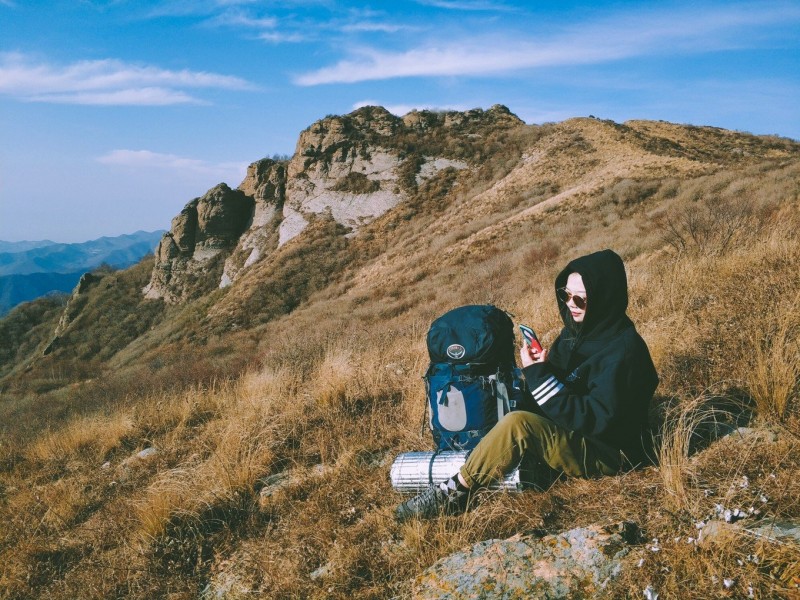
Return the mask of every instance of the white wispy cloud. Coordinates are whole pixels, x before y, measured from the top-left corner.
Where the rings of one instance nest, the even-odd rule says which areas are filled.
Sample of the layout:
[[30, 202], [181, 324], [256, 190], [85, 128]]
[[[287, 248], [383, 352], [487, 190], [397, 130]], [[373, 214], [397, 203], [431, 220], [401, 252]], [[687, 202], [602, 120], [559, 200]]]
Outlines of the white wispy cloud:
[[297, 32], [269, 31], [260, 33], [257, 37], [261, 40], [276, 44], [281, 43], [295, 43], [307, 41], [308, 37], [304, 34]]
[[160, 0], [153, 3], [147, 7], [146, 14], [146, 18], [153, 18], [183, 16], [206, 16], [216, 14], [221, 10], [228, 10], [232, 7], [238, 7], [244, 5], [251, 5], [259, 0]]
[[295, 83], [306, 86], [330, 83], [347, 83], [415, 76], [424, 77], [502, 74], [525, 69], [544, 67], [594, 64], [659, 53], [702, 52], [735, 48], [745, 44], [744, 38], [763, 27], [800, 21], [800, 7], [782, 4], [769, 7], [745, 5], [730, 5], [713, 9], [654, 11], [613, 15], [600, 20], [566, 28], [552, 36], [529, 34], [524, 36], [502, 35], [469, 36], [459, 40], [424, 44], [402, 51], [387, 51], [372, 47], [352, 48], [350, 57], [330, 66], [296, 76]]
[[370, 32], [374, 32], [395, 33], [412, 29], [411, 27], [394, 23], [370, 21], [361, 21], [344, 24], [340, 28], [340, 30], [347, 33]]
[[96, 159], [99, 163], [126, 168], [177, 171], [195, 174], [200, 174], [224, 178], [243, 177], [246, 171], [247, 163], [230, 162], [217, 163], [165, 153], [161, 153], [145, 150], [116, 149]]
[[198, 17], [202, 26], [233, 30], [247, 37], [252, 37], [274, 44], [322, 41], [335, 44], [353, 35], [379, 33], [393, 34], [403, 32], [419, 31], [421, 27], [396, 22], [389, 18], [385, 10], [378, 11], [365, 7], [351, 7], [344, 10], [328, 0], [300, 0], [268, 4], [267, 8], [271, 14], [265, 16], [263, 3], [244, 0], [234, 0], [230, 2], [211, 0], [192, 2], [181, 0], [170, 0], [170, 2], [150, 8], [145, 18]]
[[426, 6], [450, 10], [467, 11], [489, 11], [508, 10], [508, 7], [502, 4], [483, 0], [417, 0], [417, 3]]
[[182, 92], [161, 88], [149, 87], [151, 88], [124, 89], [107, 92], [83, 92], [63, 94], [52, 94], [32, 95], [27, 98], [27, 101], [63, 104], [106, 106], [128, 106], [132, 105], [145, 106], [160, 106], [180, 104], [202, 104], [205, 103]]
[[207, 24], [217, 26], [257, 29], [274, 29], [278, 24], [278, 20], [274, 17], [253, 17], [239, 10], [227, 11], [209, 20]]
[[188, 93], [187, 89], [213, 89], [246, 90], [255, 88], [252, 84], [238, 77], [200, 71], [184, 70], [169, 70], [149, 65], [132, 64], [113, 59], [81, 61], [65, 65], [59, 65], [38, 61], [19, 53], [2, 53], [0, 57], [0, 94], [28, 101], [100, 105], [161, 105], [204, 102]]

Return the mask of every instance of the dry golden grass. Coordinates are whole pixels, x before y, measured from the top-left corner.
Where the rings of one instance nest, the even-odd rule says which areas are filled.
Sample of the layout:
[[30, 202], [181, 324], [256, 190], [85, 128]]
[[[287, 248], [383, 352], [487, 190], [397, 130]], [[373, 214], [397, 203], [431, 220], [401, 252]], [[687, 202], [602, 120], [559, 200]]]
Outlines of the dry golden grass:
[[780, 326], [775, 334], [754, 347], [752, 368], [748, 371], [747, 378], [748, 387], [752, 394], [758, 413], [779, 421], [783, 420], [789, 410], [792, 399], [797, 399], [800, 380], [800, 345], [796, 324]]
[[130, 415], [123, 411], [110, 415], [94, 415], [74, 420], [63, 425], [57, 430], [44, 433], [37, 441], [30, 445], [28, 454], [32, 460], [49, 461], [64, 461], [77, 458], [85, 453], [95, 460], [103, 460], [109, 452], [118, 447], [122, 440], [133, 432], [133, 421]]
[[675, 403], [667, 408], [658, 443], [658, 460], [659, 470], [670, 509], [698, 514], [697, 468], [693, 465], [692, 456], [707, 443], [729, 433], [735, 428], [736, 416], [747, 408], [734, 402], [721, 406], [721, 398], [710, 390], [694, 398]]

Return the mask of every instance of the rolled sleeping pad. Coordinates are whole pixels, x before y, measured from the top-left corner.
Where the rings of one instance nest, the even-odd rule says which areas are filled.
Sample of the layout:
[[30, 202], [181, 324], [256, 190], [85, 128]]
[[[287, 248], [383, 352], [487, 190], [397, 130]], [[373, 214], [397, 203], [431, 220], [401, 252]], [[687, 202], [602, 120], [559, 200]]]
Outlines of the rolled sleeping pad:
[[[418, 493], [423, 491], [432, 484], [444, 481], [457, 472], [466, 461], [468, 451], [426, 451], [424, 452], [409, 452], [398, 455], [391, 467], [390, 472], [391, 483], [394, 489], [403, 493]], [[504, 478], [495, 482], [490, 488], [517, 491], [521, 489], [519, 474], [520, 470], [516, 469]]]

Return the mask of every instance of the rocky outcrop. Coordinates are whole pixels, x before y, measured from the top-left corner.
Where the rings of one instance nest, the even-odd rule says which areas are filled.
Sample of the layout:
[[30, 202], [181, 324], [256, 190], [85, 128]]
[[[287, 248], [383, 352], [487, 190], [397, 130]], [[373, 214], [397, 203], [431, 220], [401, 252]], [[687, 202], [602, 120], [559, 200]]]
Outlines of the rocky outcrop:
[[62, 337], [71, 324], [79, 314], [85, 303], [85, 296], [89, 289], [103, 278], [102, 273], [84, 273], [75, 287], [66, 305], [55, 330], [52, 339], [43, 351], [43, 355], [48, 355], [57, 348]]
[[[286, 202], [279, 231], [279, 245], [284, 244], [301, 233], [308, 224], [309, 215], [329, 212], [335, 220], [355, 232], [362, 225], [391, 209], [407, 196], [397, 185], [398, 169], [402, 160], [391, 144], [392, 138], [403, 125], [402, 120], [380, 107], [364, 107], [349, 115], [324, 118], [300, 133], [294, 156], [289, 165]], [[360, 178], [361, 186], [351, 185]]]
[[[383, 214], [407, 198], [414, 188], [448, 167], [458, 170], [469, 168], [467, 161], [451, 157], [452, 149], [466, 145], [471, 136], [479, 136], [488, 129], [501, 130], [524, 124], [505, 107], [497, 105], [486, 111], [476, 109], [464, 112], [414, 111], [400, 119], [381, 107], [365, 106], [346, 116], [327, 117], [315, 123], [300, 134], [294, 155], [288, 166], [286, 196], [277, 244], [282, 245], [300, 234], [308, 224], [308, 215], [329, 212], [336, 221], [349, 228], [355, 234], [360, 227]], [[403, 175], [410, 170], [412, 176], [410, 180]]]
[[231, 284], [241, 271], [252, 265], [277, 246], [276, 228], [280, 222], [286, 195], [287, 169], [285, 164], [269, 159], [264, 159], [249, 165], [245, 178], [238, 189], [254, 201], [253, 213], [248, 228], [240, 238], [235, 252], [226, 260], [220, 282], [220, 287], [225, 287]]
[[266, 159], [251, 164], [245, 178], [236, 191], [222, 184], [189, 203], [175, 219], [158, 247], [153, 275], [144, 292], [148, 298], [162, 298], [169, 302], [178, 302], [195, 294], [203, 285], [225, 287], [234, 282], [241, 273], [302, 233], [316, 215], [326, 214], [355, 235], [361, 227], [392, 209], [445, 169], [465, 170], [470, 165], [459, 153], [473, 144], [485, 133], [523, 125], [507, 108], [497, 105], [486, 111], [479, 109], [462, 112], [415, 111], [400, 119], [379, 106], [363, 107], [347, 115], [327, 117], [316, 122], [300, 134], [294, 155], [288, 163]]
[[416, 579], [413, 584], [413, 597], [419, 600], [435, 599], [464, 600], [475, 598], [546, 598], [550, 599], [583, 598], [587, 599], [607, 597], [606, 588], [622, 571], [624, 558], [629, 552], [631, 529], [623, 526], [607, 528], [595, 526], [570, 530], [561, 534], [538, 537], [528, 534], [518, 534], [506, 540], [489, 540], [481, 542], [466, 550], [441, 559]]
[[177, 217], [173, 219], [170, 230], [163, 235], [155, 254], [155, 264], [150, 283], [144, 289], [145, 296], [152, 299], [161, 298], [173, 304], [190, 296], [195, 292], [204, 290], [208, 274], [206, 263], [223, 253], [228, 252], [236, 246], [243, 231], [248, 227], [253, 215], [253, 198], [240, 190], [233, 190], [223, 183], [208, 191], [205, 195], [188, 203]]

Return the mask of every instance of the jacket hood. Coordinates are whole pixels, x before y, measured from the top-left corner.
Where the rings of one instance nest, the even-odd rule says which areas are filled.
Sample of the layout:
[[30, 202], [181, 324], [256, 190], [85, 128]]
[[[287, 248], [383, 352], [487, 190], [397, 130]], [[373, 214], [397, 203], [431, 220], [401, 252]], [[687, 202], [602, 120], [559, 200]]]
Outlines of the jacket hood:
[[560, 314], [567, 329], [577, 333], [577, 338], [583, 341], [600, 339], [618, 332], [631, 324], [626, 314], [628, 303], [627, 278], [624, 265], [620, 256], [611, 250], [606, 249], [572, 260], [558, 275], [555, 282], [556, 292], [565, 286], [570, 273], [579, 273], [585, 286], [587, 298], [586, 314], [581, 324], [575, 323], [566, 304], [558, 299]]

